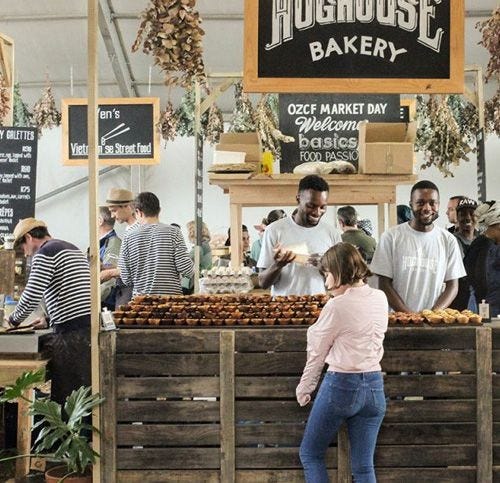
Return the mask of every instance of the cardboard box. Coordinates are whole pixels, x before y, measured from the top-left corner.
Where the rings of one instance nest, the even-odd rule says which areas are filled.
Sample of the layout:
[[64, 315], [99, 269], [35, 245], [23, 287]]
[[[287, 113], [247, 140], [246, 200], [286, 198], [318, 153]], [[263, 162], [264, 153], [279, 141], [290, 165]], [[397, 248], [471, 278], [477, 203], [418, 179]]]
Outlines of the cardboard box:
[[413, 170], [415, 158], [414, 147], [414, 143], [416, 135], [416, 122], [404, 123], [371, 123], [367, 121], [362, 121], [359, 125], [359, 172], [366, 174], [413, 174]]
[[214, 153], [213, 165], [226, 164], [237, 164], [245, 162], [246, 154], [245, 152], [238, 151], [216, 150]]
[[215, 146], [215, 151], [233, 151], [246, 153], [245, 162], [260, 163], [261, 161], [262, 150], [259, 136], [257, 132], [251, 132], [247, 133], [222, 133], [220, 139], [220, 143]]

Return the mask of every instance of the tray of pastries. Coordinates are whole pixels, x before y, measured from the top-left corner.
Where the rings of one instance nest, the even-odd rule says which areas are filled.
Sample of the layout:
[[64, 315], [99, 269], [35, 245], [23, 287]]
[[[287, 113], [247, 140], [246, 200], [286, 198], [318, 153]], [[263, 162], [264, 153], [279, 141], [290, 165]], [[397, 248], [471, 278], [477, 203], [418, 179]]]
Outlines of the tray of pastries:
[[173, 326], [209, 327], [232, 326], [272, 326], [276, 325], [287, 326], [310, 325], [316, 321], [322, 308], [328, 300], [327, 296], [322, 294], [309, 296], [280, 296], [240, 294], [222, 295], [204, 295], [198, 294], [189, 296], [136, 296], [129, 304], [121, 306], [114, 313], [115, 323], [119, 326], [126, 326], [132, 328], [142, 327]]
[[441, 310], [424, 310], [420, 312], [411, 313], [403, 312], [393, 312], [389, 314], [389, 325], [411, 325], [415, 326], [422, 325], [434, 326], [465, 325], [482, 325], [482, 318], [477, 314], [469, 310], [458, 311], [458, 310], [448, 308]]

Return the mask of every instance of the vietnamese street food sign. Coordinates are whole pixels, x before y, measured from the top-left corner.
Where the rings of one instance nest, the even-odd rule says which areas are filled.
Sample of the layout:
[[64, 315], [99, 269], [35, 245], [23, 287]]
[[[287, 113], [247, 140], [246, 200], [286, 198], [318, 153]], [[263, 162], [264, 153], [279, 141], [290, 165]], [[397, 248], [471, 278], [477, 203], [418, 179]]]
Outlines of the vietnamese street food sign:
[[245, 54], [244, 87], [249, 92], [425, 93], [445, 92], [464, 92], [464, 0], [245, 0]]
[[[104, 98], [98, 100], [98, 155], [100, 163], [114, 165], [156, 164], [160, 163], [159, 134], [155, 126], [159, 119], [159, 98]], [[87, 106], [87, 99], [62, 99], [62, 157], [64, 165], [85, 165], [88, 161]]]

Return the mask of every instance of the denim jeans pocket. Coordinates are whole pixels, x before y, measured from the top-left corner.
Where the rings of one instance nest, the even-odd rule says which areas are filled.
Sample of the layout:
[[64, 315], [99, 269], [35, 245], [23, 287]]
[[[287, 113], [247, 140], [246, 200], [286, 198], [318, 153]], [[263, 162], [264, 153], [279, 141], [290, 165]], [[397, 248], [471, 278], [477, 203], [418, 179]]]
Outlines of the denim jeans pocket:
[[334, 405], [339, 412], [343, 412], [343, 410], [350, 410], [354, 405], [356, 401], [356, 397], [358, 393], [359, 389], [348, 389], [340, 387], [333, 385], [331, 388], [330, 399], [330, 403]]
[[385, 394], [383, 389], [373, 389], [372, 387], [371, 391], [372, 395], [373, 405], [375, 407], [382, 412], [386, 412], [386, 399]]

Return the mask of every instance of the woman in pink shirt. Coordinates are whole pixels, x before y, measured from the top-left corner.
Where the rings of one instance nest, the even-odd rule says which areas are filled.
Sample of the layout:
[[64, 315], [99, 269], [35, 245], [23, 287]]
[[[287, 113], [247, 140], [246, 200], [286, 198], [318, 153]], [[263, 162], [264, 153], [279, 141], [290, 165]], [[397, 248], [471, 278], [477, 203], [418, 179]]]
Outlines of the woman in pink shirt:
[[300, 449], [300, 458], [304, 468], [306, 483], [325, 483], [329, 481], [325, 461], [325, 454], [343, 421], [347, 422], [351, 451], [351, 461], [353, 476], [356, 483], [376, 483], [373, 461], [377, 437], [386, 409], [386, 404], [380, 362], [383, 355], [383, 342], [388, 323], [388, 303], [384, 292], [369, 287], [365, 282], [371, 273], [357, 249], [349, 243], [338, 243], [327, 251], [320, 261], [325, 277], [325, 286], [333, 296], [324, 307], [316, 323], [307, 330], [307, 361], [299, 384], [296, 389], [297, 402], [303, 407], [308, 404], [320, 378], [325, 362], [329, 365], [314, 402], [305, 430]]

